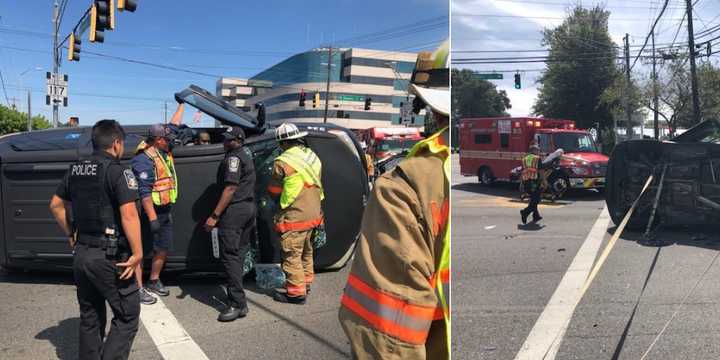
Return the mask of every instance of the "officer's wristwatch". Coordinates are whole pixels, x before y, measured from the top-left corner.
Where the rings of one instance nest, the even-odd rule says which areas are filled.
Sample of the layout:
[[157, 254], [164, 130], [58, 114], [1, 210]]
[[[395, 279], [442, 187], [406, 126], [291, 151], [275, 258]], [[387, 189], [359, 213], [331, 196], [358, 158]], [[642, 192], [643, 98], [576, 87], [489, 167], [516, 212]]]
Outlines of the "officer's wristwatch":
[[213, 212], [210, 216], [210, 218], [212, 218], [214, 220], [218, 220], [219, 218], [219, 216]]

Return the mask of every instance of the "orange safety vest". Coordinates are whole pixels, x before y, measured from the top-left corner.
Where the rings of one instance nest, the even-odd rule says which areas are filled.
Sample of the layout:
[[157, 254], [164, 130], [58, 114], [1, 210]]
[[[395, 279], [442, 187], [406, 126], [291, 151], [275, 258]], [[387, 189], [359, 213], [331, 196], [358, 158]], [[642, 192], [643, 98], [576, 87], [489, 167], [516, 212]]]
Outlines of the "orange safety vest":
[[163, 206], [175, 203], [177, 198], [177, 178], [174, 166], [174, 160], [172, 154], [168, 153], [165, 160], [156, 148], [152, 146], [148, 146], [143, 152], [154, 162], [155, 180], [152, 189], [152, 198], [154, 205]]
[[536, 155], [532, 154], [528, 154], [523, 158], [522, 163], [523, 168], [522, 170], [521, 177], [522, 181], [536, 180], [538, 177], [538, 165], [540, 157]]

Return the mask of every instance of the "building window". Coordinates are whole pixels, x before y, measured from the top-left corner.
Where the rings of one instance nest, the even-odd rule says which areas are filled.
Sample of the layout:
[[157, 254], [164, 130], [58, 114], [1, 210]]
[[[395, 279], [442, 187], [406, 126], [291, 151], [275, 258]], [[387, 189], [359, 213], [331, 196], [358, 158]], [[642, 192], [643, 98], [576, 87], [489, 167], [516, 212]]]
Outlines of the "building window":
[[390, 86], [394, 86], [394, 79], [390, 78], [369, 77], [365, 76], [351, 76], [350, 81], [351, 83], [366, 84], [375, 85]]
[[409, 82], [409, 80], [405, 79], [396, 79], [394, 80], [393, 81], [393, 85], [395, 90], [406, 91], [408, 90]]
[[475, 137], [475, 144], [488, 144], [492, 142], [492, 139], [491, 134], [476, 134]]

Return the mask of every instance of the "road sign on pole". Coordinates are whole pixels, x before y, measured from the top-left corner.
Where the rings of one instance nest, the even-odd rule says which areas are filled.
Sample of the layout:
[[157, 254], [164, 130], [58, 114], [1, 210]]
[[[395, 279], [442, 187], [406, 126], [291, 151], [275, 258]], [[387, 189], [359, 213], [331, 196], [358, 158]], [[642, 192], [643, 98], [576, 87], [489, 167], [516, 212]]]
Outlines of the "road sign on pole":
[[501, 73], [474, 73], [474, 76], [479, 79], [486, 80], [502, 80], [503, 78], [503, 74]]
[[46, 73], [47, 81], [47, 88], [46, 105], [63, 103], [63, 106], [67, 107], [68, 83], [68, 76], [65, 74], [62, 75], [48, 72]]
[[400, 109], [400, 114], [401, 124], [406, 125], [406, 126], [412, 124], [413, 114], [412, 112], [413, 108], [411, 101], [407, 101], [402, 103], [402, 105]]

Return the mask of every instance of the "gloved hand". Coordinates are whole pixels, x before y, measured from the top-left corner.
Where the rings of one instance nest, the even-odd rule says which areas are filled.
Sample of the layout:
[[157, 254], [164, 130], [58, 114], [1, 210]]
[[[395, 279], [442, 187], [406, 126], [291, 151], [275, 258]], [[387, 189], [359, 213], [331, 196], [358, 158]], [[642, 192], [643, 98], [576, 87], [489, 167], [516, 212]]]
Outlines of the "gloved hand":
[[150, 221], [150, 228], [152, 233], [154, 234], [159, 232], [161, 228], [161, 226], [160, 222], [156, 219]]

